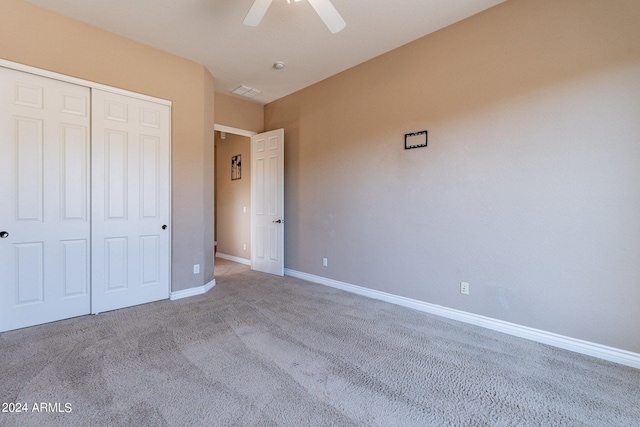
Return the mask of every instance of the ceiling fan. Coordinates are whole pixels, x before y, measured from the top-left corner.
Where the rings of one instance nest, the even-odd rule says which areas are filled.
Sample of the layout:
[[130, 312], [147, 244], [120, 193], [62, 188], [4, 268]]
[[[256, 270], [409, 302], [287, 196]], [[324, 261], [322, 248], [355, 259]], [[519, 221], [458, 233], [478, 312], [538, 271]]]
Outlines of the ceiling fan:
[[[308, 0], [311, 5], [331, 32], [332, 33], [336, 33], [343, 29], [346, 25], [346, 23], [332, 4], [330, 0]], [[261, 21], [273, 0], [255, 0], [251, 8], [243, 21], [245, 25], [252, 26], [257, 26]], [[293, 0], [297, 2], [301, 0]], [[286, 0], [290, 2], [291, 0]]]

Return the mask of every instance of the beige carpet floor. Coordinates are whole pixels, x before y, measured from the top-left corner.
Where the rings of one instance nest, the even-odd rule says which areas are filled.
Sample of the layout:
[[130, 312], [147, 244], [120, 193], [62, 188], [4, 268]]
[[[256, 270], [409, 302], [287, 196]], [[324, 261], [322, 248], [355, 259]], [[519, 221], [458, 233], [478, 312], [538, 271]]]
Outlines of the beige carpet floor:
[[155, 303], [0, 334], [0, 401], [7, 410], [11, 404], [27, 404], [25, 413], [0, 412], [0, 426], [551, 426], [640, 426], [640, 371], [630, 368], [310, 283], [289, 277], [282, 278], [251, 272], [246, 266], [216, 259], [217, 286], [203, 296]]

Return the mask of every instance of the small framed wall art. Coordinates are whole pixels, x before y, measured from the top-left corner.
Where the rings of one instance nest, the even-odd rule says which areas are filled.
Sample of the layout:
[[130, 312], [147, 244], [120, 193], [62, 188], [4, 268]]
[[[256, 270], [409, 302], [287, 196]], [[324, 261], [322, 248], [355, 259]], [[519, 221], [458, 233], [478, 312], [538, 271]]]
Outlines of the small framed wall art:
[[231, 161], [231, 179], [233, 180], [237, 180], [241, 179], [241, 156], [240, 154], [238, 155], [232, 156]]
[[405, 135], [405, 149], [410, 149], [422, 147], [427, 147], [427, 129], [422, 131], [406, 134]]

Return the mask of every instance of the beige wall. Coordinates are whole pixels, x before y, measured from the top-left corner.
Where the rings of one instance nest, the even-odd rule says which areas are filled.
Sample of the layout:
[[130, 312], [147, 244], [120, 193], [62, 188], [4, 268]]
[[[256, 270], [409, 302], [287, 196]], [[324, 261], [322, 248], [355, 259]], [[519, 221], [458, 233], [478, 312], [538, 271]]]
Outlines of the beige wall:
[[264, 107], [260, 104], [244, 99], [238, 98], [228, 94], [220, 92], [216, 92], [215, 97], [216, 109], [217, 113], [215, 123], [221, 125], [258, 133], [263, 132], [264, 128]]
[[[216, 166], [216, 192], [217, 204], [216, 217], [217, 221], [216, 230], [217, 252], [223, 254], [249, 260], [251, 259], [251, 232], [250, 227], [251, 221], [251, 138], [227, 133], [225, 140], [219, 138], [219, 133], [216, 134], [216, 142], [217, 161]], [[231, 180], [231, 157], [239, 154], [242, 156], [242, 175], [240, 180]], [[242, 210], [246, 206], [246, 213]], [[247, 249], [242, 249], [245, 244]]]
[[[201, 286], [213, 279], [213, 116], [214, 82], [210, 73], [201, 65], [160, 51], [37, 7], [20, 0], [0, 0], [0, 58], [172, 101], [172, 291]], [[193, 264], [200, 264], [202, 274], [193, 275]]]
[[[286, 128], [285, 180], [286, 268], [640, 353], [640, 335], [636, 332], [640, 298], [640, 51], [640, 3], [636, 0], [512, 0], [265, 106], [265, 129]], [[428, 129], [429, 147], [403, 150], [403, 134]], [[470, 282], [470, 296], [460, 295], [460, 281]], [[322, 268], [322, 257], [327, 257], [330, 265]]]

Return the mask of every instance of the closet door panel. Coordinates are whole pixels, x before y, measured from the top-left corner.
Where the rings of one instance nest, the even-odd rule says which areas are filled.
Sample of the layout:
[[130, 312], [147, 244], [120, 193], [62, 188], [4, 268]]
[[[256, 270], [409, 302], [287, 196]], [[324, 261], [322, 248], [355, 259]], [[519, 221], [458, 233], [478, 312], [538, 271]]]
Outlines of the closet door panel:
[[0, 67], [0, 201], [0, 231], [6, 232], [0, 242], [0, 332], [90, 313], [90, 297], [88, 285], [90, 224], [89, 219], [89, 108], [90, 92], [88, 88], [6, 68]]
[[92, 107], [94, 120], [92, 129], [92, 209], [93, 215], [92, 254], [92, 311], [95, 313], [168, 298], [169, 294], [169, 202], [170, 110], [168, 106], [98, 90], [93, 90]]

